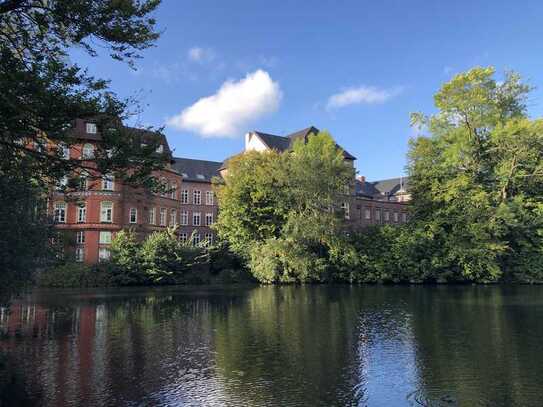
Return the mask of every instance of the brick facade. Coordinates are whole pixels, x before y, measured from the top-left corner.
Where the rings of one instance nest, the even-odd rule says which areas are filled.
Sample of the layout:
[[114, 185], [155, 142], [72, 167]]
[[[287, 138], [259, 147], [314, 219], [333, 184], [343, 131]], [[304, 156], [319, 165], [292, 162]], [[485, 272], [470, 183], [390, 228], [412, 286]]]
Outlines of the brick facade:
[[[215, 233], [211, 227], [218, 217], [218, 202], [213, 192], [212, 179], [226, 172], [227, 163], [172, 157], [166, 138], [153, 132], [150, 136], [161, 137], [160, 153], [169, 155], [169, 162], [164, 169], [152, 174], [171, 189], [167, 192], [156, 194], [143, 189], [124, 185], [115, 179], [104, 180], [102, 175], [93, 170], [92, 151], [99, 146], [100, 139], [99, 132], [83, 120], [78, 120], [74, 128], [81, 141], [65, 152], [65, 159], [83, 159], [88, 156], [87, 167], [87, 180], [68, 192], [50, 191], [48, 207], [49, 213], [56, 218], [56, 228], [68, 232], [77, 260], [92, 264], [108, 257], [111, 240], [118, 231], [125, 229], [133, 229], [141, 240], [154, 231], [164, 230], [168, 226], [178, 225], [179, 238], [184, 240], [193, 239], [193, 243], [212, 242], [215, 238]], [[398, 224], [407, 222], [407, 205], [404, 201], [408, 200], [404, 181], [390, 180], [368, 183], [361, 177], [355, 181], [355, 187], [342, 203], [348, 226], [354, 229], [379, 224]], [[308, 135], [318, 130], [312, 127], [285, 137], [256, 132], [246, 135], [246, 150], [287, 149], [293, 139], [307, 139]], [[352, 164], [356, 158], [344, 151], [345, 159]]]

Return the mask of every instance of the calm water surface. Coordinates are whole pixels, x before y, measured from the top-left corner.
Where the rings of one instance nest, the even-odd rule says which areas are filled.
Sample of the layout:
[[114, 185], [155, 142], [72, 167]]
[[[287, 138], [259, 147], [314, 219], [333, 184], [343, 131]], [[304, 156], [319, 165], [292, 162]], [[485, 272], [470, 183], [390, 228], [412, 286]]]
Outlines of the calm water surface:
[[4, 395], [15, 405], [150, 406], [477, 406], [543, 406], [543, 287], [383, 287], [375, 286], [239, 287], [192, 287], [149, 289], [116, 289], [85, 291], [36, 291], [13, 305], [10, 313], [0, 311], [0, 351], [6, 355], [14, 380]]

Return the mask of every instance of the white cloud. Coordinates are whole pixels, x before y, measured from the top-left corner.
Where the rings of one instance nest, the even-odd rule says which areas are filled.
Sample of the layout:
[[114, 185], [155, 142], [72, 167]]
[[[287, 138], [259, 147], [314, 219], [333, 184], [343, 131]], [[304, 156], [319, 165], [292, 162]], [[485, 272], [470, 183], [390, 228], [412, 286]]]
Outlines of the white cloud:
[[242, 134], [248, 124], [260, 117], [273, 112], [278, 108], [282, 94], [278, 83], [273, 81], [269, 74], [262, 70], [258, 70], [237, 81], [225, 81], [215, 94], [202, 98], [176, 115], [167, 120], [168, 125], [180, 130], [188, 130], [200, 134], [205, 138], [220, 137], [235, 137]]
[[348, 88], [341, 92], [330, 96], [327, 103], [327, 109], [335, 109], [355, 104], [380, 104], [385, 102], [395, 96], [401, 93], [402, 89], [398, 87], [393, 89], [382, 89], [370, 86], [362, 86], [358, 87], [354, 87]]
[[208, 62], [212, 61], [215, 57], [215, 54], [213, 50], [209, 48], [195, 47], [189, 49], [188, 54], [188, 59], [193, 62]]

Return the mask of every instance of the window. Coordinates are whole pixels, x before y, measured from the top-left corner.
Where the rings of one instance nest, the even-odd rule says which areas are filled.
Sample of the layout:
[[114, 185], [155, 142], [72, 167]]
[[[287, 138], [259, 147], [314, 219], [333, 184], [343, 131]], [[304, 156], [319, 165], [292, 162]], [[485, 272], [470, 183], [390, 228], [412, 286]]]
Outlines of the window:
[[393, 215], [394, 222], [396, 222], [396, 224], [399, 220], [399, 216], [398, 212], [394, 212]]
[[192, 241], [193, 245], [199, 245], [201, 240], [200, 234], [193, 234], [192, 239]]
[[167, 179], [163, 177], [160, 180], [160, 184], [162, 189], [161, 194], [162, 197], [167, 197], [167, 190], [169, 189]]
[[86, 174], [80, 174], [78, 182], [78, 189], [81, 191], [86, 191], [88, 188], [87, 182], [87, 178]]
[[187, 234], [188, 233], [181, 233], [180, 235], [180, 239], [182, 243], [186, 243], [188, 239]]
[[149, 224], [154, 225], [156, 222], [156, 210], [153, 206], [153, 208], [149, 209]]
[[381, 220], [381, 211], [380, 209], [376, 209], [375, 212], [375, 220], [378, 222], [382, 221]]
[[402, 213], [402, 222], [405, 223], [407, 222], [407, 213]]
[[197, 190], [193, 191], [193, 204], [198, 205], [202, 204], [201, 203], [201, 191]]
[[209, 233], [206, 233], [204, 236], [205, 245], [206, 247], [212, 245], [213, 241], [213, 234]]
[[99, 238], [99, 243], [102, 244], [111, 244], [112, 238], [112, 232], [110, 231], [100, 231]]
[[86, 221], [86, 206], [82, 205], [84, 206], [78, 206], [77, 215], [77, 222], [80, 223], [85, 223]]
[[114, 176], [110, 175], [104, 175], [102, 179], [102, 190], [111, 191], [115, 190], [114, 189]]
[[67, 145], [62, 143], [62, 144], [59, 145], [59, 154], [62, 159], [69, 159], [70, 157], [70, 149]]
[[181, 225], [188, 225], [188, 220], [189, 216], [187, 211], [182, 211], [181, 214], [180, 221]]
[[384, 218], [385, 222], [389, 222], [390, 218], [390, 213], [389, 211], [385, 211], [384, 214]]
[[200, 213], [193, 213], [193, 226], [200, 226]]
[[107, 261], [110, 259], [110, 251], [108, 248], [102, 247], [100, 248], [99, 249], [99, 260], [100, 262]]
[[130, 208], [129, 215], [129, 223], [135, 224], [136, 222], [137, 224], [137, 208]]
[[84, 260], [84, 248], [82, 247], [77, 247], [75, 253], [75, 261], [78, 262], [83, 262]]
[[86, 122], [86, 133], [89, 134], [96, 134], [97, 132], [97, 127], [95, 123]]
[[205, 225], [207, 226], [211, 226], [213, 223], [213, 213], [206, 213], [205, 218]]
[[100, 215], [100, 221], [104, 223], [111, 223], [113, 219], [113, 203], [109, 201], [104, 201], [99, 205], [101, 206]]
[[63, 176], [58, 182], [56, 188], [58, 191], [62, 191], [67, 188], [68, 182], [68, 178], [67, 176]]
[[170, 226], [175, 226], [177, 222], [177, 214], [175, 209], [171, 209], [170, 214]]
[[342, 202], [341, 204], [341, 208], [343, 211], [345, 219], [350, 219], [350, 210], [349, 203], [347, 202]]
[[182, 190], [181, 197], [181, 203], [184, 204], [188, 204], [189, 202], [189, 191], [185, 189], [186, 190]]
[[205, 176], [202, 174], [197, 174], [196, 177], [197, 178], [201, 180], [205, 180]]
[[87, 144], [84, 144], [83, 148], [82, 157], [84, 159], [92, 159], [94, 156], [94, 146], [91, 144]]
[[172, 199], [176, 199], [177, 197], [177, 185], [176, 183], [172, 183], [170, 187], [170, 198]]
[[365, 218], [366, 220], [370, 220], [371, 218], [371, 209], [367, 208], [365, 208]]
[[206, 191], [206, 205], [214, 205], [214, 196], [212, 191]]
[[76, 243], [79, 244], [84, 244], [85, 242], [85, 232], [83, 231], [78, 231], [76, 234]]
[[156, 148], [156, 152], [159, 153], [163, 153], [164, 149], [164, 147], [162, 144], [160, 145]]
[[166, 226], [166, 219], [167, 215], [166, 208], [161, 208], [160, 211], [160, 226]]
[[66, 203], [64, 202], [56, 202], [54, 208], [54, 221], [58, 223], [66, 223]]

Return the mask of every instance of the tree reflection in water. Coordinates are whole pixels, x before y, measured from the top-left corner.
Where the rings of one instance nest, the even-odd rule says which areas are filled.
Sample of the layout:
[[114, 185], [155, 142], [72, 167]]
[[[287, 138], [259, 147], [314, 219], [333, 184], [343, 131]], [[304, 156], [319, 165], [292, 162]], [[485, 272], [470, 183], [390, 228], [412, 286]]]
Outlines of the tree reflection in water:
[[234, 405], [238, 406], [365, 405], [538, 405], [543, 389], [543, 329], [538, 322], [543, 314], [543, 287], [442, 287], [322, 286], [244, 287], [231, 286], [77, 291], [38, 291], [13, 305], [9, 314], [3, 312], [0, 319], [0, 348], [18, 367], [20, 390], [8, 396], [46, 405]]

